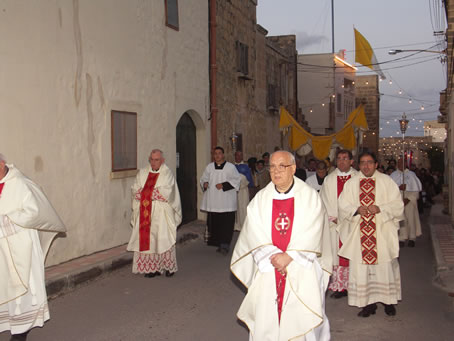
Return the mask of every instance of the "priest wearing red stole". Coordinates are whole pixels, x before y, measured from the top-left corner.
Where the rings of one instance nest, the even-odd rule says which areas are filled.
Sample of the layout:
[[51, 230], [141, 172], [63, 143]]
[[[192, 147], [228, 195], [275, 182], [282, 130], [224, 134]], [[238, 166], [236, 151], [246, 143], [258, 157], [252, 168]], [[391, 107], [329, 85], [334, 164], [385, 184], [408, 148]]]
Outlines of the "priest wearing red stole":
[[360, 172], [347, 181], [339, 198], [339, 217], [341, 221], [347, 220], [348, 224], [340, 225], [338, 229], [343, 244], [338, 255], [349, 259], [348, 304], [362, 308], [358, 316], [367, 317], [376, 312], [378, 302], [385, 304], [385, 313], [390, 316], [396, 315], [395, 305], [401, 298], [401, 283], [398, 259], [399, 253], [399, 241], [398, 237], [399, 221], [403, 219], [404, 206], [398, 186], [389, 176], [376, 171], [378, 165], [376, 157], [373, 153], [366, 152], [360, 155], [359, 162]]
[[176, 181], [171, 171], [165, 163], [163, 152], [155, 148], [151, 153], [149, 159], [149, 166], [140, 170], [137, 175], [132, 190], [132, 211], [131, 223], [133, 230], [127, 249], [134, 252], [133, 267], [133, 273], [143, 274], [147, 277], [153, 277], [165, 273], [167, 277], [171, 277], [178, 269], [175, 251], [177, 226], [181, 223], [182, 215], [180, 197]]
[[[316, 191], [295, 176], [296, 167], [293, 155], [285, 151], [277, 151], [271, 155], [270, 162], [271, 182], [257, 194], [248, 206], [246, 220], [235, 247], [231, 263], [231, 271], [249, 290], [237, 314], [238, 318], [248, 326], [251, 341], [330, 340], [329, 323], [324, 311], [324, 299], [329, 269], [330, 259], [323, 259], [323, 237], [330, 235], [322, 233], [327, 227], [327, 216], [322, 202]], [[327, 246], [327, 255], [331, 249]]]
[[0, 153], [0, 333], [8, 329], [12, 335], [10, 340], [26, 340], [29, 330], [35, 327], [42, 327], [49, 318], [49, 313], [45, 283], [44, 261], [48, 250], [53, 239], [57, 233], [66, 231], [65, 226], [39, 186], [25, 176], [13, 164], [7, 164], [4, 156]]
[[[333, 292], [331, 297], [336, 298], [347, 296], [348, 284], [348, 259], [337, 256], [339, 249], [343, 244], [336, 229], [343, 224], [348, 224], [348, 221], [340, 221], [338, 209], [338, 199], [343, 189], [344, 185], [351, 177], [357, 173], [355, 169], [351, 167], [353, 162], [353, 156], [351, 152], [347, 150], [340, 150], [337, 154], [336, 162], [338, 167], [326, 177], [321, 188], [320, 195], [327, 211], [329, 219], [332, 252], [335, 256], [333, 260], [333, 271], [329, 285], [329, 289]], [[348, 225], [346, 229], [348, 230]]]

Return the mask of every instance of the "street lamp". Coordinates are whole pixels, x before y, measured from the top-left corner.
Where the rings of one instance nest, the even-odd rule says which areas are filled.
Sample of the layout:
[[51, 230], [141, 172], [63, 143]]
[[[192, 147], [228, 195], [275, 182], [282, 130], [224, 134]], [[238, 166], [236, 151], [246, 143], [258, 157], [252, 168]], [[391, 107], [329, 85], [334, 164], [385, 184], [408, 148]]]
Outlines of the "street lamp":
[[[405, 112], [404, 114], [403, 112], [402, 119], [399, 120], [400, 128], [400, 129], [402, 133], [402, 161], [403, 165], [402, 176], [402, 185], [406, 184], [405, 183], [404, 178], [405, 165], [406, 163], [405, 152], [405, 133], [407, 129], [409, 121], [410, 120], [407, 120]], [[403, 192], [403, 196], [404, 194], [404, 190]]]
[[435, 50], [420, 50], [422, 49], [417, 50], [411, 49], [407, 50], [397, 49], [393, 49], [388, 51], [388, 54], [392, 55], [396, 55], [397, 53], [408, 52], [426, 52], [431, 53], [442, 54], [446, 55], [446, 50], [439, 51]]

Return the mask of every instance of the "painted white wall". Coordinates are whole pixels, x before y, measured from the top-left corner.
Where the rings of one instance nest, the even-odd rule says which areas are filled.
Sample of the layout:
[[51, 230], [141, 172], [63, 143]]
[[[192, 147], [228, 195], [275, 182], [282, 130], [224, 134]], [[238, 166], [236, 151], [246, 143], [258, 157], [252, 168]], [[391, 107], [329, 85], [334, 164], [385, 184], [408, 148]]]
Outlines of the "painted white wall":
[[312, 133], [319, 134], [325, 134], [325, 129], [329, 127], [329, 110], [330, 96], [333, 92], [334, 75], [331, 68], [333, 67], [333, 54], [308, 54], [306, 55], [298, 55], [298, 100]]
[[116, 0], [87, 0], [23, 1], [5, 0], [0, 13], [0, 55], [1, 62], [0, 99], [2, 106], [0, 133], [0, 152], [43, 188], [68, 228], [67, 237], [55, 240], [47, 260], [47, 266], [125, 243], [129, 240], [130, 192], [134, 177], [111, 180], [111, 109], [138, 112], [138, 167], [145, 167], [150, 149], [159, 148], [165, 152], [167, 164], [175, 171], [176, 161], [176, 125], [184, 111], [190, 111], [197, 127], [198, 169], [200, 175], [206, 163], [209, 147], [208, 14], [208, 2], [204, 0], [179, 1], [180, 28], [178, 32], [165, 25], [164, 1]]

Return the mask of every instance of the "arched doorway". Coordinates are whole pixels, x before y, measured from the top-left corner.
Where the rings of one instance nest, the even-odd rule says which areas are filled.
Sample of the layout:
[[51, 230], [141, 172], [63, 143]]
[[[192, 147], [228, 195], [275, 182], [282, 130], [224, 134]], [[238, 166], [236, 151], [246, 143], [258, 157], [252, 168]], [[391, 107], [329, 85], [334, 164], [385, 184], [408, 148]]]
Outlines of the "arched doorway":
[[179, 121], [176, 128], [177, 167], [176, 173], [177, 175], [177, 182], [181, 198], [182, 210], [183, 217], [182, 223], [184, 224], [197, 219], [197, 169], [196, 162], [197, 158], [196, 151], [196, 127], [193, 121], [187, 112], [182, 115]]

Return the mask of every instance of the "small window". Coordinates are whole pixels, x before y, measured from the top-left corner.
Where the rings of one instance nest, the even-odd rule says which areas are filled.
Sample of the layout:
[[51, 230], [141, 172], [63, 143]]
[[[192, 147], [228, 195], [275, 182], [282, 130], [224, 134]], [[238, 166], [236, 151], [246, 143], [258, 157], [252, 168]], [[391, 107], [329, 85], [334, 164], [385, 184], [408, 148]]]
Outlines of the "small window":
[[137, 169], [137, 113], [120, 111], [111, 111], [111, 126], [112, 160], [112, 172]]
[[179, 25], [178, 4], [178, 0], [163, 0], [165, 1], [165, 3], [166, 25], [171, 28], [176, 29], [174, 30], [179, 30]]
[[277, 109], [278, 105], [277, 106], [276, 91], [276, 86], [272, 84], [268, 84], [267, 89], [267, 104], [268, 110], [272, 110]]
[[238, 41], [236, 41], [237, 59], [237, 71], [242, 73], [244, 75], [248, 75], [248, 46]]

